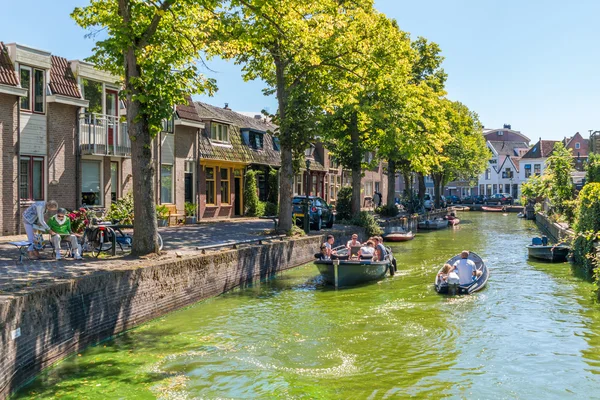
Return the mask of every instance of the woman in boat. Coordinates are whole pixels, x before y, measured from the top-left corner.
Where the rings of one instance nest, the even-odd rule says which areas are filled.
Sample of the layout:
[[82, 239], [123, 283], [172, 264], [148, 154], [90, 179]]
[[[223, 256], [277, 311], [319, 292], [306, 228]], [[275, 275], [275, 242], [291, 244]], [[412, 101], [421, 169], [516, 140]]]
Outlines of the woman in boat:
[[347, 243], [346, 247], [350, 250], [351, 247], [361, 246], [361, 244], [358, 240], [358, 236], [357, 234], [353, 234], [351, 240], [347, 242]]
[[447, 282], [450, 273], [453, 269], [453, 266], [447, 263], [446, 263], [438, 274], [438, 276], [442, 281]]
[[369, 240], [368, 240], [364, 246], [360, 248], [359, 252], [358, 254], [359, 258], [373, 258], [375, 253], [375, 250], [373, 241]]

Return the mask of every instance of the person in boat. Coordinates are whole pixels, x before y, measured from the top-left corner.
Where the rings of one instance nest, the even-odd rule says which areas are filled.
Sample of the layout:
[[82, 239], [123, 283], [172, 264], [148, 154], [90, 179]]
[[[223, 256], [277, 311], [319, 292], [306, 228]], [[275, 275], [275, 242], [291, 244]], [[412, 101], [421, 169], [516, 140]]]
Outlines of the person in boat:
[[477, 270], [476, 265], [473, 261], [468, 259], [470, 253], [466, 250], [461, 252], [461, 258], [454, 263], [453, 267], [453, 271], [457, 272], [459, 277], [459, 281], [460, 285], [464, 285], [469, 284], [473, 281], [473, 277], [477, 277]]
[[358, 240], [358, 236], [357, 234], [353, 234], [350, 241], [348, 241], [346, 246], [350, 251], [351, 247], [361, 246], [361, 244]]
[[314, 256], [318, 259], [324, 261], [331, 260], [330, 251], [329, 253], [328, 249], [325, 244], [327, 243], [323, 243], [320, 248], [320, 252]]
[[438, 274], [438, 276], [442, 281], [447, 282], [450, 273], [453, 269], [453, 266], [450, 264], [446, 263]]
[[330, 260], [332, 254], [336, 254], [336, 253], [332, 248], [333, 245], [335, 240], [333, 235], [328, 235], [326, 240], [322, 245], [322, 247], [325, 247], [327, 256]]
[[375, 247], [375, 259], [378, 261], [383, 261], [387, 255], [387, 252], [384, 245], [383, 244], [383, 238], [379, 236], [375, 236], [372, 240], [374, 241]]
[[368, 240], [365, 245], [361, 247], [358, 254], [359, 258], [373, 258], [375, 254], [375, 249], [373, 241], [369, 240]]

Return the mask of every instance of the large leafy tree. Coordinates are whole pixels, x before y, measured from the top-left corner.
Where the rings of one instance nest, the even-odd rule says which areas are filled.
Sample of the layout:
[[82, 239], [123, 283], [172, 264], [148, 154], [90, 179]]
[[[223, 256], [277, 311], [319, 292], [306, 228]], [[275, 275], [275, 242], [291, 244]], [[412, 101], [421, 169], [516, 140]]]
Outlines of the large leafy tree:
[[277, 133], [281, 146], [281, 171], [279, 230], [288, 231], [292, 225], [292, 189], [295, 163], [314, 137], [318, 120], [325, 104], [330, 70], [345, 67], [340, 61], [349, 52], [357, 51], [357, 46], [348, 46], [344, 36], [358, 14], [371, 11], [372, 0], [357, 0], [350, 2], [334, 0], [309, 1], [301, 0], [280, 0], [276, 2], [261, 0], [231, 0], [218, 14], [220, 24], [218, 28], [219, 40], [215, 42], [210, 54], [232, 59], [243, 66], [244, 79], [249, 80], [260, 78], [266, 83], [265, 94], [276, 94], [279, 108], [273, 118], [279, 127]]
[[184, 104], [188, 95], [213, 90], [214, 82], [203, 77], [196, 68], [196, 62], [207, 40], [206, 31], [214, 21], [213, 17], [218, 1], [208, 0], [91, 0], [88, 6], [76, 8], [72, 14], [77, 24], [89, 31], [91, 36], [101, 39], [96, 42], [93, 56], [88, 59], [97, 66], [122, 78], [123, 94], [127, 101], [127, 126], [132, 148], [132, 170], [136, 240], [133, 244], [133, 253], [140, 255], [158, 251], [155, 203], [155, 166], [152, 159], [152, 143], [164, 119], [172, 117], [173, 107], [177, 104]]
[[472, 112], [463, 103], [445, 100], [444, 104], [450, 139], [444, 147], [444, 158], [432, 171], [436, 204], [438, 208], [442, 188], [449, 182], [455, 180], [473, 181], [485, 168], [490, 155], [489, 151], [482, 133], [482, 126], [476, 113]]
[[568, 221], [572, 221], [574, 217], [574, 205], [572, 201], [574, 197], [574, 189], [571, 176], [571, 172], [574, 170], [571, 149], [565, 148], [562, 142], [557, 142], [554, 146], [553, 151], [547, 162], [547, 168], [545, 172], [548, 176], [549, 182], [547, 194], [555, 212], [566, 217]]

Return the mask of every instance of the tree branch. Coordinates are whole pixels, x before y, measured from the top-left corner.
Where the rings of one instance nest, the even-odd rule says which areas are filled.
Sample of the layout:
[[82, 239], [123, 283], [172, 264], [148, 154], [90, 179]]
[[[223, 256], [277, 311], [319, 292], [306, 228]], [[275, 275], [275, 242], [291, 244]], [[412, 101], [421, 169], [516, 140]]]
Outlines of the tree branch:
[[156, 12], [150, 24], [140, 38], [136, 42], [136, 48], [144, 48], [147, 44], [150, 39], [156, 31], [164, 13], [171, 7], [175, 0], [164, 0], [160, 7]]

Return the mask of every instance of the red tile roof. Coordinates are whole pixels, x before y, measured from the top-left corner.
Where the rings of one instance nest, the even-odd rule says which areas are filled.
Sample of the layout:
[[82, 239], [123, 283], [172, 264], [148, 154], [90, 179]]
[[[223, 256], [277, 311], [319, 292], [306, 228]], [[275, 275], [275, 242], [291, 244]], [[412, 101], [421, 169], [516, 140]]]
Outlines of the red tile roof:
[[51, 93], [76, 98], [81, 98], [81, 96], [77, 82], [66, 58], [55, 56], [51, 56], [52, 66], [50, 72], [50, 80], [49, 85], [52, 92]]
[[541, 140], [533, 146], [526, 154], [521, 157], [524, 158], [545, 158], [550, 156], [553, 151], [554, 145], [560, 141], [548, 140]]
[[19, 86], [19, 82], [15, 71], [14, 66], [8, 54], [8, 51], [3, 42], [0, 42], [0, 84], [18, 87]]

